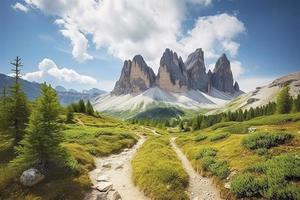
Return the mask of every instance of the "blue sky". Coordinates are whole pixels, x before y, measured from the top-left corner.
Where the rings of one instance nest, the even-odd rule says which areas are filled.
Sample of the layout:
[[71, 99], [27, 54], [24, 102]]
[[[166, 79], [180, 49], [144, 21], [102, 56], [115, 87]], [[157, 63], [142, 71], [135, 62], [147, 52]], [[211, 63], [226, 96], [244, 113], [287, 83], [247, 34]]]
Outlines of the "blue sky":
[[17, 55], [21, 57], [23, 62], [23, 77], [29, 80], [38, 82], [47, 81], [55, 85], [61, 85], [79, 90], [94, 87], [110, 90], [119, 76], [124, 59], [130, 59], [136, 54], [142, 54], [147, 62], [156, 72], [159, 66], [159, 59], [165, 48], [169, 47], [174, 50], [185, 59], [188, 54], [200, 47], [204, 49], [206, 66], [211, 69], [219, 55], [225, 51], [231, 61], [235, 79], [239, 81], [242, 90], [248, 91], [260, 85], [268, 83], [276, 77], [300, 70], [299, 48], [300, 44], [300, 3], [296, 0], [248, 0], [168, 0], [164, 1], [154, 0], [150, 1], [132, 0], [106, 0], [98, 2], [93, 0], [71, 0], [67, 1], [57, 0], [0, 0], [0, 73], [9, 74], [11, 66], [9, 64]]

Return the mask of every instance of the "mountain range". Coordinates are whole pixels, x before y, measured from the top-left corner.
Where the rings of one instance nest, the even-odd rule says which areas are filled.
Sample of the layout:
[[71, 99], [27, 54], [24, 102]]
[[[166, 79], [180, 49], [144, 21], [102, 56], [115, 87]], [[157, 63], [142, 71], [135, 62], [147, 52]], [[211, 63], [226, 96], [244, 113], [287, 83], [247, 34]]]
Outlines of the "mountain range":
[[161, 106], [166, 107], [174, 106], [184, 109], [188, 109], [215, 108], [244, 93], [240, 89], [238, 83], [234, 81], [230, 62], [224, 53], [217, 61], [213, 70], [206, 71], [204, 59], [204, 53], [201, 48], [197, 49], [187, 57], [185, 63], [177, 53], [167, 48], [164, 52], [160, 60], [160, 64], [157, 75], [152, 70], [146, 63], [141, 55], [134, 56], [132, 60], [125, 60], [119, 80], [116, 83], [112, 92], [100, 96], [95, 99], [94, 104], [95, 109], [99, 111], [111, 113], [125, 113], [129, 117], [137, 113], [143, 112], [149, 108]]
[[[275, 101], [277, 94], [283, 86], [289, 85], [291, 95], [296, 95], [300, 93], [300, 71], [277, 79], [268, 85], [256, 88], [256, 90], [245, 94], [240, 88], [238, 83], [234, 81], [230, 62], [225, 54], [222, 54], [215, 64], [214, 69], [207, 72], [204, 60], [204, 53], [200, 47], [190, 54], [184, 62], [181, 57], [171, 50], [167, 48], [164, 52], [160, 60], [160, 64], [157, 75], [153, 72], [152, 68], [148, 66], [141, 55], [134, 56], [132, 60], [125, 60], [119, 80], [116, 83], [112, 92], [101, 95], [93, 99], [93, 105], [96, 110], [107, 113], [111, 115], [123, 118], [129, 118], [138, 116], [154, 118], [156, 116], [161, 116], [162, 112], [169, 113], [168, 116], [179, 115], [186, 113], [195, 112], [214, 113], [239, 109], [246, 109], [253, 107], [264, 105], [271, 101]], [[165, 112], [169, 110], [173, 112]]]
[[[79, 101], [80, 99], [89, 100], [99, 95], [106, 93], [105, 91], [94, 88], [93, 88], [89, 90], [84, 90], [81, 92], [79, 92], [73, 89], [68, 90], [62, 86], [56, 86], [55, 89], [58, 95], [61, 104], [63, 105], [67, 105], [71, 103]], [[26, 94], [29, 100], [35, 100], [40, 94], [40, 88], [41, 84], [35, 82], [31, 82], [23, 79], [19, 80], [21, 81], [22, 88]], [[2, 92], [4, 87], [8, 87], [13, 84], [14, 84], [14, 78], [10, 76], [8, 76], [4, 74], [0, 74], [0, 91]]]

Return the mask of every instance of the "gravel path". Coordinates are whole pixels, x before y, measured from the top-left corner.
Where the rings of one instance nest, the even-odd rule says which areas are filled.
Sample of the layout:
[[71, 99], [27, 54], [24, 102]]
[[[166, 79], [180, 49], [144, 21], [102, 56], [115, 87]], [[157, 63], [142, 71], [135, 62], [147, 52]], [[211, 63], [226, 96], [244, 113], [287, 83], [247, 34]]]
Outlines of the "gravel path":
[[178, 157], [180, 159], [185, 170], [188, 174], [190, 178], [188, 190], [189, 194], [191, 200], [221, 200], [219, 193], [219, 191], [215, 187], [210, 179], [203, 177], [195, 171], [189, 161], [179, 148], [177, 146], [175, 143], [175, 138], [171, 138], [170, 142]]
[[[113, 195], [115, 196], [118, 194], [122, 200], [150, 200], [133, 184], [131, 176], [132, 172], [131, 165], [131, 161], [138, 148], [144, 143], [145, 139], [144, 137], [141, 137], [135, 146], [129, 149], [124, 149], [124, 151], [119, 154], [114, 154], [107, 157], [96, 158], [96, 169], [90, 172], [90, 177], [94, 186], [94, 190], [86, 196], [85, 200], [96, 200], [98, 195], [98, 199], [108, 199], [106, 200], [115, 199], [119, 199], [117, 198], [109, 197]], [[111, 186], [106, 193], [107, 197], [103, 197], [99, 198], [99, 195], [103, 195], [105, 193], [98, 191], [107, 185], [108, 188], [110, 184]]]

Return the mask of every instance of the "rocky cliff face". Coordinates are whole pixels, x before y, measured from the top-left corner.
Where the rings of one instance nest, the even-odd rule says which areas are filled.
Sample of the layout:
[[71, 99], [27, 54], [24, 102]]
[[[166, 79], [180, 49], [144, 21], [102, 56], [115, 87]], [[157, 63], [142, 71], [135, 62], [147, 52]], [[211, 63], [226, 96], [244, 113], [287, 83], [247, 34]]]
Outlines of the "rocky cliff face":
[[153, 71], [150, 67], [148, 67], [143, 58], [141, 55], [137, 55], [131, 60], [126, 60], [124, 63], [119, 80], [116, 83], [114, 88], [112, 92], [112, 94], [118, 95], [127, 94], [137, 94], [148, 89], [149, 88], [153, 87], [155, 84], [155, 75]]
[[160, 61], [160, 65], [158, 73], [156, 82], [157, 86], [168, 91], [175, 92], [181, 92], [185, 91], [189, 89], [189, 84], [188, 77], [185, 65], [182, 60], [182, 58], [177, 56], [176, 52], [171, 51], [170, 49], [166, 49]]
[[179, 93], [184, 92], [191, 89], [195, 90], [199, 90], [206, 93], [210, 93], [211, 89], [215, 88], [220, 91], [232, 94], [241, 91], [237, 82], [233, 83], [233, 78], [230, 63], [225, 54], [220, 57], [216, 63], [213, 72], [209, 70], [207, 74], [204, 61], [204, 54], [201, 48], [199, 48], [189, 55], [185, 63], [181, 60], [183, 59], [170, 49], [166, 49], [161, 58], [157, 78], [153, 71], [145, 62], [142, 56], [138, 55], [133, 58], [133, 60], [126, 60], [123, 67], [120, 78], [116, 83], [112, 94], [116, 95], [129, 94], [138, 94], [150, 88], [155, 86], [167, 91]]
[[209, 91], [208, 90], [209, 77], [207, 73], [206, 74], [206, 70], [204, 62], [204, 54], [201, 48], [198, 49], [197, 49], [192, 53], [190, 54], [185, 62], [185, 64], [188, 74], [190, 85], [191, 89], [199, 90], [205, 92]]
[[230, 63], [225, 54], [223, 54], [217, 61], [211, 77], [211, 83], [213, 87], [221, 91], [230, 93], [234, 93], [235, 91], [233, 83], [233, 77], [231, 69]]

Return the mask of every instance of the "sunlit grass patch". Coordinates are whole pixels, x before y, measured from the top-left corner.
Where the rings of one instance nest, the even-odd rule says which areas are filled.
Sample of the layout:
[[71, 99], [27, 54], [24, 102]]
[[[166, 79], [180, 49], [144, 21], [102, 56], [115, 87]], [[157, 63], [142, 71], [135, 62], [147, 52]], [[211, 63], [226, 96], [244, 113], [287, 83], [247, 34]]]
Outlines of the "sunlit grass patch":
[[188, 183], [188, 176], [184, 170], [182, 166], [175, 153], [170, 146], [168, 137], [157, 137], [148, 139], [144, 144], [138, 151], [132, 162], [133, 172], [133, 177], [134, 183], [144, 191], [146, 195], [153, 199], [168, 200], [180, 200], [189, 199], [185, 191]]

